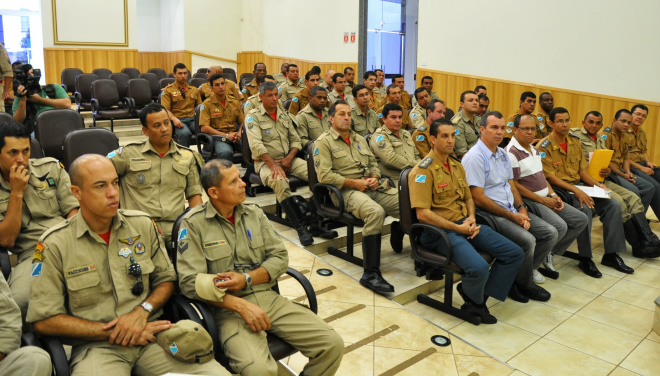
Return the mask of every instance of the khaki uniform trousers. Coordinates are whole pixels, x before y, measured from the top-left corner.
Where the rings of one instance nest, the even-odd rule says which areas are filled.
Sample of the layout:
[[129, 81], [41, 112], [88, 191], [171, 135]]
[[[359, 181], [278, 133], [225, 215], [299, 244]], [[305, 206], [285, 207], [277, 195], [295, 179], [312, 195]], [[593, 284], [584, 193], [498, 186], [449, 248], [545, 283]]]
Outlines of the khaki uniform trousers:
[[201, 375], [215, 375], [230, 376], [231, 374], [215, 360], [200, 364], [181, 362], [170, 355], [155, 342], [146, 346], [125, 347], [117, 345], [110, 345], [107, 341], [101, 345], [93, 344], [74, 347], [71, 358], [70, 368], [72, 376], [89, 376], [96, 375], [100, 376], [113, 375], [161, 375], [169, 372], [174, 373]]
[[624, 223], [630, 219], [634, 215], [638, 213], [643, 212], [644, 208], [642, 203], [640, 197], [631, 191], [607, 179], [602, 183], [613, 192], [611, 196], [612, 199], [616, 199], [621, 205], [622, 220]]
[[[340, 365], [344, 349], [343, 339], [322, 319], [305, 307], [292, 302], [271, 290], [266, 290], [247, 295], [242, 298], [261, 307], [267, 314], [271, 321], [271, 328], [269, 332], [279, 337], [300, 351], [309, 361], [303, 370], [303, 374], [317, 376], [334, 375]], [[238, 313], [227, 310], [220, 310], [215, 316], [221, 343], [226, 356], [230, 359], [230, 366], [242, 376], [276, 376], [278, 373], [276, 360], [270, 354], [265, 332], [254, 333]]]
[[26, 251], [18, 255], [18, 263], [12, 269], [8, 283], [12, 293], [14, 300], [20, 309], [23, 323], [24, 332], [31, 332], [31, 325], [27, 324], [25, 320], [26, 318], [30, 294], [30, 280], [32, 269], [32, 260], [33, 252]]
[[[291, 196], [291, 192], [288, 179], [281, 179], [273, 180], [271, 168], [264, 163], [262, 167], [260, 168], [259, 173], [263, 183], [275, 191], [277, 201], [280, 202]], [[308, 181], [308, 177], [307, 162], [299, 158], [294, 158], [288, 174], [299, 178], [305, 181]]]
[[[393, 191], [393, 194], [386, 193], [379, 190], [373, 191], [368, 189], [363, 192], [353, 189], [342, 189], [341, 191], [346, 208], [346, 210], [355, 216], [364, 221], [365, 224], [362, 231], [362, 236], [382, 234], [383, 230], [383, 223], [386, 216], [389, 215], [398, 219], [399, 217], [399, 211], [398, 196], [395, 189], [393, 188], [387, 192]], [[339, 205], [336, 198], [333, 194], [331, 197], [334, 204]]]
[[50, 356], [43, 350], [37, 347], [31, 346], [26, 346], [18, 349], [7, 355], [0, 363], [0, 376], [13, 376], [17, 375], [30, 376], [50, 376], [52, 373], [52, 365]]

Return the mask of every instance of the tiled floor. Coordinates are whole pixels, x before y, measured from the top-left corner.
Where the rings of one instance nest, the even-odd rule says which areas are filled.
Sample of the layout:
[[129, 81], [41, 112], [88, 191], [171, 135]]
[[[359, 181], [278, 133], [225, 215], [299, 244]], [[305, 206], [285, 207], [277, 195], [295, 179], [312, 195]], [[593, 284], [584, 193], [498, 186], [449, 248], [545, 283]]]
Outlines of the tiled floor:
[[[325, 253], [314, 255], [298, 246], [295, 232], [281, 225], [274, 225], [284, 239], [290, 253], [290, 266], [303, 271], [318, 293], [319, 315], [329, 321], [344, 339], [348, 349], [337, 375], [590, 375], [660, 375], [660, 337], [651, 331], [655, 298], [660, 295], [660, 260], [645, 260], [634, 258], [628, 253], [622, 255], [628, 265], [636, 269], [633, 275], [625, 275], [598, 263], [603, 251], [600, 221], [594, 221], [594, 259], [604, 276], [599, 279], [588, 278], [576, 267], [576, 261], [556, 256], [555, 264], [560, 274], [559, 280], [547, 279], [543, 286], [553, 294], [550, 301], [523, 304], [508, 300], [504, 303], [488, 300], [491, 311], [499, 320], [498, 324], [476, 326], [416, 302], [414, 297], [420, 292], [431, 293], [436, 299], [443, 300], [442, 280], [431, 283], [415, 276], [407, 243], [402, 254], [394, 254], [389, 246], [388, 235], [383, 236], [382, 274], [397, 288], [397, 293], [387, 297], [372, 293], [358, 284], [361, 268]], [[297, 353], [285, 362], [294, 372], [300, 372], [307, 359]], [[293, 297], [304, 295], [292, 280], [286, 280], [283, 284], [283, 294]], [[436, 347], [429, 338], [438, 334], [448, 336], [452, 342], [448, 347]], [[335, 274], [324, 278], [315, 272], [320, 268], [328, 268]], [[455, 306], [461, 306], [461, 298], [455, 293]], [[357, 257], [362, 256], [359, 243], [355, 250]], [[660, 224], [655, 223], [651, 226], [660, 234]]]

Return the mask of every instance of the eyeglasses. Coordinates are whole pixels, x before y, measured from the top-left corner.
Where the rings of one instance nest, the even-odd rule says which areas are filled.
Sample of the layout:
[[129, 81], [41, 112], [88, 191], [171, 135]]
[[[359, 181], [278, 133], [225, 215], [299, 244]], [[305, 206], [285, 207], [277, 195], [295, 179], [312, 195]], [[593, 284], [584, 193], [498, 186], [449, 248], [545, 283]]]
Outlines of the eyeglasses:
[[534, 127], [530, 127], [526, 128], [517, 128], [520, 130], [524, 132], [532, 132], [536, 131], [536, 128]]
[[136, 278], [136, 281], [131, 291], [133, 295], [137, 296], [141, 295], [144, 291], [144, 285], [142, 279], [142, 273], [141, 266], [135, 261], [133, 257], [130, 258], [131, 264], [128, 269], [128, 274]]
[[640, 113], [638, 112], [634, 112], [633, 115], [640, 116], [645, 119], [647, 118], [647, 114]]

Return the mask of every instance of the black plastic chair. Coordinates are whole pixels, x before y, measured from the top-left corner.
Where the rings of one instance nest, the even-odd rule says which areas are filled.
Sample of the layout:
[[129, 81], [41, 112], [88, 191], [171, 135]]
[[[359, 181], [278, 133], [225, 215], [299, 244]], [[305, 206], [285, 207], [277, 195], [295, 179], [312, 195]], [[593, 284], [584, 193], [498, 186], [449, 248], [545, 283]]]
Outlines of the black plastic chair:
[[104, 68], [97, 68], [93, 70], [92, 69], [92, 74], [96, 74], [97, 75], [99, 79], [109, 79], [111, 74], [113, 74], [113, 73], [110, 69]]
[[150, 68], [147, 73], [151, 73], [156, 75], [158, 79], [159, 80], [167, 77], [167, 74], [164, 69], [160, 68]]
[[166, 77], [168, 78], [163, 78], [159, 80], [159, 85], [161, 90], [170, 84], [176, 81], [175, 80], [174, 78]]
[[208, 80], [206, 77], [196, 77], [192, 79], [189, 81], [190, 85], [195, 87], [198, 88], [203, 84], [209, 81]]
[[112, 151], [119, 148], [119, 141], [116, 135], [112, 132], [104, 128], [90, 128], [86, 129], [75, 130], [68, 133], [65, 137], [63, 143], [63, 156], [62, 163], [67, 171], [75, 159], [84, 154], [93, 154], [106, 155]]
[[75, 91], [76, 86], [75, 81], [76, 76], [80, 75], [85, 73], [81, 69], [75, 68], [64, 68], [61, 73], [61, 85], [64, 89], [66, 91], [72, 95]]
[[44, 158], [45, 156], [40, 144], [36, 138], [32, 137], [30, 137], [30, 157], [31, 159], [35, 159]]
[[153, 102], [152, 92], [150, 83], [146, 79], [140, 78], [135, 79], [130, 79], [127, 84], [126, 96], [130, 101], [130, 111], [132, 116], [139, 117], [139, 111], [147, 105]]
[[134, 78], [138, 78], [140, 74], [140, 71], [136, 68], [123, 68], [121, 71], [121, 73], [127, 74], [131, 79]]
[[242, 89], [244, 85], [251, 82], [255, 77], [256, 76], [252, 73], [244, 73], [240, 75], [240, 80], [239, 84], [241, 89]]
[[122, 73], [114, 73], [110, 75], [110, 79], [114, 81], [116, 85], [117, 91], [120, 98], [126, 97], [127, 86], [128, 82], [131, 78], [129, 75]]
[[159, 80], [158, 76], [153, 73], [143, 73], [138, 77], [148, 81], [150, 85], [152, 98], [156, 101], [160, 93], [160, 87]]
[[80, 74], [75, 77], [75, 87], [74, 100], [77, 106], [77, 111], [80, 112], [83, 110], [91, 110], [91, 84], [99, 77], [93, 74]]
[[130, 117], [130, 111], [131, 105], [128, 99], [119, 95], [115, 81], [108, 79], [98, 79], [92, 85], [92, 97], [93, 126], [96, 127], [96, 120], [110, 119], [111, 131], [114, 131], [114, 119], [120, 119]]
[[[190, 299], [181, 294], [175, 294], [172, 300], [174, 307], [178, 312], [178, 319], [189, 319], [194, 321], [203, 326], [209, 333], [213, 340], [216, 360], [227, 369], [231, 370], [229, 363], [229, 359], [225, 356], [220, 343], [218, 329], [210, 307], [206, 302], [199, 301]], [[267, 339], [270, 352], [273, 357], [276, 361], [292, 355], [299, 351], [280, 338], [273, 334], [267, 332]], [[315, 292], [310, 282], [303, 274], [292, 268], [287, 268], [286, 274], [293, 278], [300, 283], [305, 292], [310, 310], [316, 314], [318, 311], [318, 306]], [[175, 236], [171, 242], [170, 258], [176, 269], [176, 261], [178, 254], [178, 242]], [[187, 210], [176, 219], [173, 226], [172, 234], [178, 234], [183, 218], [187, 212]], [[276, 282], [273, 290], [279, 294], [279, 288]]]
[[43, 151], [44, 156], [62, 160], [63, 156], [63, 144], [65, 136], [72, 131], [85, 128], [83, 119], [81, 115], [75, 111], [70, 109], [53, 109], [44, 111], [36, 117], [35, 137]]
[[233, 82], [237, 82], [237, 77], [236, 72], [234, 69], [230, 68], [223, 68], [223, 76], [227, 79], [229, 79], [233, 81]]
[[192, 78], [200, 78], [207, 79], [206, 70], [203, 72], [197, 72], [193, 74]]

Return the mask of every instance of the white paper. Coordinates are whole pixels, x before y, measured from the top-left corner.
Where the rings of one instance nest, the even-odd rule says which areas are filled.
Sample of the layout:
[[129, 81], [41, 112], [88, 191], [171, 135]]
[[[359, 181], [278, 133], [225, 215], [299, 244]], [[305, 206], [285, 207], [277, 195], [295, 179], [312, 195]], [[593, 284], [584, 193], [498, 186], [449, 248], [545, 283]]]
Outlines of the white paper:
[[590, 187], [586, 186], [582, 186], [576, 185], [576, 189], [577, 188], [581, 190], [588, 195], [593, 198], [607, 198], [607, 199], [611, 198], [610, 196], [610, 192], [612, 191], [606, 190], [596, 186]]

